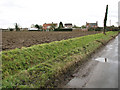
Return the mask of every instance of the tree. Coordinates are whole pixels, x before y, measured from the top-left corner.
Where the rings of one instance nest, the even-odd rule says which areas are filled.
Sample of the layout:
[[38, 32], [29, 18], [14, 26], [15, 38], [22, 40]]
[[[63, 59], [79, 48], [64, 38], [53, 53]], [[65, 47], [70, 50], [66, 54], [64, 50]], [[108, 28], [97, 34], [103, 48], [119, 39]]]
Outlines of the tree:
[[82, 30], [83, 29], [87, 27], [84, 25], [81, 26]]
[[82, 28], [76, 25], [74, 25], [73, 28]]
[[13, 31], [15, 29], [11, 28], [8, 28], [9, 31]]
[[51, 24], [51, 25], [50, 29], [53, 30], [54, 30], [56, 25], [55, 24]]
[[104, 29], [103, 34], [107, 35], [106, 34], [105, 32], [107, 19], [108, 9], [108, 5], [106, 5], [106, 9], [104, 21]]
[[76, 24], [75, 26], [74, 24], [73, 28], [77, 28]]
[[61, 21], [59, 24], [59, 28], [58, 26], [59, 29], [63, 28], [63, 23]]
[[40, 26], [37, 24], [36, 23], [35, 28], [38, 28], [36, 29], [40, 30]]
[[120, 29], [120, 26], [118, 26], [118, 29]]
[[15, 29], [16, 31], [20, 31], [20, 29], [17, 23], [15, 23]]
[[40, 29], [42, 30], [43, 29], [42, 25], [39, 25]]

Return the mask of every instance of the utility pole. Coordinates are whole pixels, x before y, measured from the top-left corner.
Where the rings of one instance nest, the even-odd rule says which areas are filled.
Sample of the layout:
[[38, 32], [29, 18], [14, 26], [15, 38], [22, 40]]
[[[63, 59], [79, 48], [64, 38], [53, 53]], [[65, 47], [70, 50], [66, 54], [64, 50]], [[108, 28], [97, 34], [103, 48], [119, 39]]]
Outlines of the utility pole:
[[106, 9], [104, 21], [104, 27], [103, 34], [107, 35], [106, 34], [105, 32], [106, 28], [107, 17], [108, 11], [108, 5], [106, 5]]

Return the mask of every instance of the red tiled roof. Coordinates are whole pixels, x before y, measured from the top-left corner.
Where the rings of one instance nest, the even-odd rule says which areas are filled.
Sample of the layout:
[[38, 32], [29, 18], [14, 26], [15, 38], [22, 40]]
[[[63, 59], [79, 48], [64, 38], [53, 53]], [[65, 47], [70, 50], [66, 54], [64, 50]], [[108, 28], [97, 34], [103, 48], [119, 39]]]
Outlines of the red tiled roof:
[[53, 25], [57, 26], [57, 23], [50, 23], [46, 24], [47, 23], [43, 24], [43, 29], [47, 29], [47, 27]]

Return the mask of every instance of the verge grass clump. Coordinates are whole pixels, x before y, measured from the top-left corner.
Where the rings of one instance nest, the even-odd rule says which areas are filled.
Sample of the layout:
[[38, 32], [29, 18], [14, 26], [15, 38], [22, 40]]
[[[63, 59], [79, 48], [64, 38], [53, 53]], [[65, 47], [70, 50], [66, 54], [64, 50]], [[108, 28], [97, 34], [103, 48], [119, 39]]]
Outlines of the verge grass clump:
[[118, 34], [118, 32], [106, 32], [107, 35], [103, 35], [102, 33], [91, 35], [80, 37], [70, 39], [66, 40], [52, 42], [39, 45], [35, 45], [27, 48], [23, 47], [22, 49], [16, 49], [8, 51], [3, 51], [2, 54], [2, 87], [5, 88], [23, 88], [28, 87], [32, 88], [35, 87], [47, 87], [47, 84], [51, 84], [51, 87], [53, 83], [49, 83], [49, 82], [53, 82], [54, 79], [52, 78], [57, 77], [61, 74], [67, 71], [67, 68], [69, 68], [78, 61], [73, 60], [75, 59], [70, 59], [73, 58], [71, 57], [78, 54], [80, 57], [79, 61], [81, 60], [88, 55], [89, 55], [99, 47], [103, 43], [107, 42], [114, 37], [111, 36], [114, 36]]

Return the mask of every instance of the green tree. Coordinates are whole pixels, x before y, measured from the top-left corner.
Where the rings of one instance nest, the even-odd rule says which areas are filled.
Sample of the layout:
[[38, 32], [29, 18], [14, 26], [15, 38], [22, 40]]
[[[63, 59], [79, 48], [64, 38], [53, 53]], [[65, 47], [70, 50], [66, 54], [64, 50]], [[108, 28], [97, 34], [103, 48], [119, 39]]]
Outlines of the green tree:
[[84, 25], [81, 26], [82, 30], [83, 29], [87, 27]]
[[76, 25], [74, 25], [73, 28], [82, 28]]
[[106, 9], [104, 21], [104, 29], [103, 34], [107, 35], [106, 34], [105, 32], [107, 19], [108, 11], [108, 5], [106, 5]]
[[20, 29], [17, 23], [15, 23], [15, 29], [16, 31], [20, 31]]
[[59, 24], [59, 28], [58, 26], [59, 29], [63, 28], [63, 23], [61, 21]]
[[43, 29], [42, 25], [39, 25], [40, 29], [42, 30]]
[[36, 23], [35, 28], [38, 28], [36, 29], [40, 30], [40, 26], [37, 24]]
[[10, 30], [8, 31], [13, 31], [15, 29], [11, 28], [7, 28]]
[[76, 24], [75, 26], [74, 24], [73, 28], [77, 28]]
[[53, 24], [52, 24], [50, 28], [51, 30], [55, 30], [55, 26], [57, 25]]

